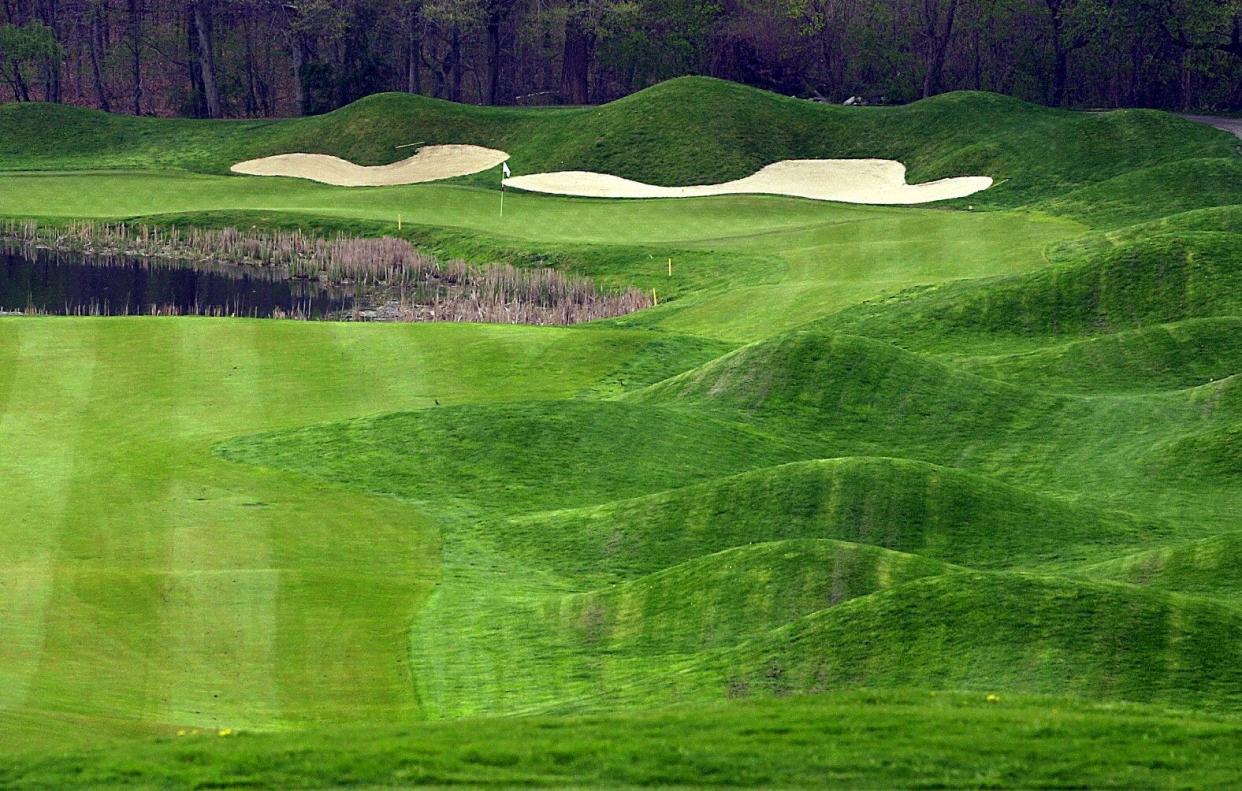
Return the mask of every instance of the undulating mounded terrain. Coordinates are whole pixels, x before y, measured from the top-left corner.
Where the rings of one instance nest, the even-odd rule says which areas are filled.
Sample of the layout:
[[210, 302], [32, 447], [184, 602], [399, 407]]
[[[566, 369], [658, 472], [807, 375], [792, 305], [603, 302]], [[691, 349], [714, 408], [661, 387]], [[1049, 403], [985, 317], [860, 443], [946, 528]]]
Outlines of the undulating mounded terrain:
[[[459, 324], [366, 324], [199, 318], [0, 318], [0, 786], [534, 784], [1230, 787], [1242, 779], [1242, 507], [1242, 140], [1153, 110], [1071, 114], [985, 93], [953, 93], [898, 108], [833, 108], [703, 78], [681, 78], [595, 109], [485, 109], [386, 93], [317, 118], [261, 123], [137, 119], [49, 105], [0, 106], [0, 218], [138, 220], [155, 225], [301, 228], [320, 234], [399, 235], [440, 256], [555, 267], [657, 292], [659, 306], [623, 318], [566, 328]], [[514, 173], [591, 169], [667, 186], [736, 179], [782, 158], [880, 157], [905, 161], [912, 181], [990, 174], [999, 184], [970, 198], [924, 207], [871, 207], [762, 196], [611, 202], [509, 192], [501, 219], [497, 172], [437, 184], [355, 189], [227, 174], [232, 162], [300, 150], [387, 164], [411, 142], [484, 144], [511, 152]]]

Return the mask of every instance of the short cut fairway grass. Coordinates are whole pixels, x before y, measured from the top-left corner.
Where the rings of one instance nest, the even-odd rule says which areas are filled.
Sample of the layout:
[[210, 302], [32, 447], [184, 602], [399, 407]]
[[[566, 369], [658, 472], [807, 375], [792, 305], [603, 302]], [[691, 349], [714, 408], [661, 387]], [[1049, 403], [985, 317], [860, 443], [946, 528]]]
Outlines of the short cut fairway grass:
[[567, 334], [563, 330], [459, 325], [363, 326], [253, 321], [4, 319], [0, 321], [0, 427], [6, 440], [0, 462], [6, 489], [0, 594], [0, 721], [12, 712], [41, 711], [46, 731], [28, 717], [6, 743], [55, 738], [66, 720], [89, 730], [100, 715], [202, 727], [268, 728], [290, 723], [405, 720], [419, 713], [418, 694], [404, 661], [408, 623], [440, 577], [439, 530], [419, 509], [399, 501], [212, 460], [211, 445], [235, 434], [388, 410], [493, 399], [570, 396], [637, 354], [650, 333], [609, 331]]

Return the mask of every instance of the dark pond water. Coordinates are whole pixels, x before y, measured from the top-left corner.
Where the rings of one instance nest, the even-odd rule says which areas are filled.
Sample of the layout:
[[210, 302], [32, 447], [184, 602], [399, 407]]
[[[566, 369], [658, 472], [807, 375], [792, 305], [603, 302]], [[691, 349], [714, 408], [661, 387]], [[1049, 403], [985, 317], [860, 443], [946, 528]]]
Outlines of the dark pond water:
[[181, 263], [126, 259], [84, 258], [42, 250], [32, 251], [0, 247], [0, 312], [32, 311], [56, 315], [139, 315], [160, 314], [259, 317], [288, 316], [311, 319], [326, 318], [353, 308], [353, 294], [348, 290], [302, 280], [290, 280], [277, 273], [252, 267], [216, 266], [192, 268]]

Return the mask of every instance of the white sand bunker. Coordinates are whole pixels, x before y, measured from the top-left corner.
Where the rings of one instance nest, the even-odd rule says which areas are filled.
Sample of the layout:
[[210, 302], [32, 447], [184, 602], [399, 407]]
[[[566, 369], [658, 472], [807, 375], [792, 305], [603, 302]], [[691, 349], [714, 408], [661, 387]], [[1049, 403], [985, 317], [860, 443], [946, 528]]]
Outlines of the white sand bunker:
[[915, 204], [964, 197], [989, 188], [994, 183], [990, 177], [972, 177], [950, 178], [916, 185], [906, 184], [906, 167], [898, 161], [874, 159], [853, 159], [849, 160], [787, 160], [770, 165], [751, 176], [722, 184], [682, 187], [660, 187], [601, 173], [570, 171], [539, 174], [509, 178], [504, 182], [509, 186], [528, 191], [586, 197], [615, 198], [676, 198], [739, 194], [768, 194], [861, 204]]
[[414, 156], [397, 163], [381, 166], [361, 166], [333, 156], [301, 153], [279, 155], [238, 163], [231, 168], [232, 172], [249, 175], [297, 177], [337, 186], [359, 187], [400, 185], [427, 182], [478, 173], [498, 166], [510, 157], [503, 151], [470, 145], [438, 145], [421, 148]]

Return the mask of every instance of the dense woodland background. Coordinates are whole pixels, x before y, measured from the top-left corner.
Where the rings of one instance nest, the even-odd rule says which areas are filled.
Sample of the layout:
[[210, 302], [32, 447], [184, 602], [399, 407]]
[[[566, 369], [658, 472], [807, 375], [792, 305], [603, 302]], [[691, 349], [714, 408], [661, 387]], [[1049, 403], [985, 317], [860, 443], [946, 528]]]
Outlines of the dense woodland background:
[[903, 102], [953, 89], [983, 89], [1059, 106], [1147, 106], [1174, 109], [1236, 109], [1242, 106], [1242, 0], [342, 0], [0, 0], [0, 100], [68, 102], [128, 113], [217, 117], [263, 117], [325, 112], [372, 92], [397, 90], [486, 104], [582, 104], [610, 100], [676, 75], [706, 74], [809, 98]]

